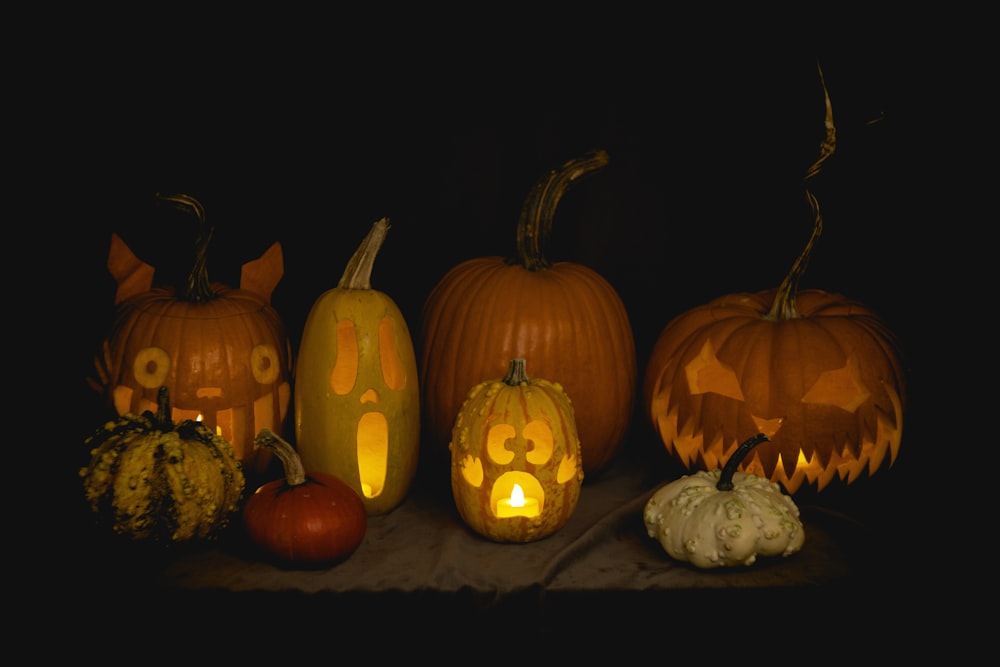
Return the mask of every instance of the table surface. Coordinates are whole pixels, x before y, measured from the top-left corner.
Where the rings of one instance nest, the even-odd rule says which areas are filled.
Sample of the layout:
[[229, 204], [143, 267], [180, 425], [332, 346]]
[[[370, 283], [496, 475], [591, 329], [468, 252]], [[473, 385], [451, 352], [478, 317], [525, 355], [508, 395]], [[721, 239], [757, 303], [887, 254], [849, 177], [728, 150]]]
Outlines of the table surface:
[[255, 597], [284, 595], [341, 601], [390, 596], [404, 607], [410, 601], [435, 601], [458, 614], [500, 608], [506, 604], [578, 607], [578, 600], [614, 596], [623, 600], [638, 594], [679, 599], [696, 595], [701, 599], [733, 591], [818, 595], [858, 589], [891, 572], [885, 534], [848, 513], [816, 503], [798, 503], [806, 535], [802, 550], [787, 557], [759, 558], [753, 565], [705, 570], [672, 559], [645, 529], [641, 512], [655, 489], [678, 475], [678, 470], [625, 455], [594, 477], [585, 480], [573, 515], [562, 528], [545, 538], [527, 543], [495, 543], [467, 528], [456, 510], [446, 477], [419, 474], [404, 502], [387, 514], [370, 517], [364, 541], [348, 559], [323, 569], [293, 569], [274, 564], [247, 542], [237, 521], [217, 541], [171, 549], [118, 547], [98, 556], [87, 566], [91, 575], [105, 567], [113, 579], [125, 580], [124, 595], [140, 582], [144, 590], [177, 597], [243, 594]]

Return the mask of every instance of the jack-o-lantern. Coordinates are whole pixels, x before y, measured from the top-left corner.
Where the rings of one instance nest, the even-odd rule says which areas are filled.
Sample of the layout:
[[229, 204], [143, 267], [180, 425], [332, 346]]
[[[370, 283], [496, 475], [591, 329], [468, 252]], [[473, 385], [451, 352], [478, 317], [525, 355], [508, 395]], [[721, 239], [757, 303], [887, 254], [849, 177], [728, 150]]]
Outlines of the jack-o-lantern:
[[[422, 376], [422, 403], [430, 447], [444, 451], [457, 413], [470, 387], [486, 378], [503, 376], [510, 358], [530, 357], [534, 374], [558, 380], [574, 399], [581, 442], [584, 470], [589, 476], [607, 468], [619, 454], [631, 421], [637, 387], [637, 365], [634, 338], [627, 310], [613, 286], [592, 268], [573, 262], [551, 262], [544, 256], [541, 243], [549, 237], [557, 204], [572, 183], [609, 163], [609, 155], [600, 149], [567, 162], [540, 178], [524, 202], [517, 229], [517, 258], [490, 256], [465, 260], [446, 273], [429, 294], [421, 312]], [[592, 390], [592, 377], [602, 377], [602, 390]]]
[[297, 361], [294, 384], [296, 446], [306, 469], [332, 474], [348, 483], [361, 496], [369, 515], [386, 514], [404, 500], [417, 469], [420, 435], [419, 389], [414, 348], [407, 325], [396, 303], [385, 293], [372, 289], [370, 280], [374, 259], [389, 229], [388, 218], [376, 222], [351, 259], [337, 286], [323, 293], [312, 306], [304, 326]]
[[[815, 485], [818, 492], [835, 480], [848, 484], [895, 461], [901, 444], [905, 401], [905, 375], [897, 339], [878, 315], [866, 306], [836, 293], [796, 289], [812, 248], [823, 227], [816, 198], [806, 189], [807, 198], [815, 215], [813, 232], [806, 246], [778, 288], [754, 293], [729, 294], [676, 316], [660, 333], [647, 363], [642, 393], [646, 412], [670, 454], [691, 469], [719, 469], [747, 432], [762, 432], [771, 440], [768, 446], [755, 448], [739, 469], [780, 484], [792, 495], [804, 484]], [[819, 172], [819, 164], [833, 153], [835, 136], [830, 103], [827, 96], [827, 132], [819, 160], [808, 170], [806, 180]]]
[[119, 416], [157, 410], [159, 387], [168, 387], [172, 405], [171, 420], [177, 424], [187, 419], [203, 422], [208, 429], [228, 440], [248, 473], [264, 473], [272, 455], [254, 448], [254, 438], [262, 427], [280, 433], [287, 417], [291, 394], [292, 351], [284, 324], [269, 300], [284, 271], [280, 243], [273, 244], [261, 257], [243, 265], [239, 290], [208, 280], [207, 251], [213, 233], [200, 202], [187, 195], [157, 197], [197, 216], [200, 224], [194, 265], [184, 291], [171, 287], [152, 287], [155, 268], [139, 259], [116, 233], [112, 235], [107, 267], [117, 283], [116, 314], [101, 354], [95, 360], [97, 378], [89, 378], [90, 384], [104, 395]]
[[496, 542], [527, 542], [544, 538], [564, 526], [575, 510], [584, 476], [573, 405], [560, 384], [544, 379], [527, 377], [525, 359], [510, 360], [508, 372], [503, 378], [480, 383], [471, 389], [456, 418], [450, 445], [452, 490], [457, 509], [465, 522], [478, 533]]

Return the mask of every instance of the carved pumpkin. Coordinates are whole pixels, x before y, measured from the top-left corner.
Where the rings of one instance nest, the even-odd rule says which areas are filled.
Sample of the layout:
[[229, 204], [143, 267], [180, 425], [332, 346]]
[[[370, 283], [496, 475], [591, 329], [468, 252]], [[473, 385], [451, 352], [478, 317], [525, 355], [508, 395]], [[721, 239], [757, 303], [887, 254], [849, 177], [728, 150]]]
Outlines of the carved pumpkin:
[[471, 389], [456, 418], [450, 447], [452, 491], [457, 508], [464, 521], [479, 534], [498, 542], [528, 542], [546, 537], [565, 525], [576, 507], [584, 474], [581, 462], [580, 445], [572, 403], [560, 385], [545, 379], [527, 377], [525, 359], [513, 359], [504, 378], [480, 383]]
[[297, 361], [294, 389], [296, 444], [306, 470], [328, 473], [345, 481], [362, 497], [369, 515], [387, 513], [403, 501], [413, 480], [419, 456], [420, 433], [419, 390], [415, 353], [409, 330], [398, 306], [387, 294], [371, 288], [370, 280], [374, 259], [389, 229], [388, 218], [377, 221], [351, 259], [338, 285], [322, 294], [314, 303], [305, 322]]
[[[893, 465], [901, 445], [905, 399], [905, 380], [898, 341], [878, 315], [866, 306], [836, 293], [796, 289], [812, 248], [823, 228], [816, 198], [806, 189], [807, 198], [815, 214], [814, 230], [806, 246], [778, 288], [754, 293], [729, 294], [676, 316], [660, 333], [647, 363], [643, 385], [644, 407], [668, 452], [689, 468], [712, 469], [720, 467], [746, 432], [763, 432], [771, 441], [768, 447], [754, 449], [739, 469], [781, 484], [792, 495], [804, 484], [815, 485], [818, 492], [835, 480], [850, 484], [866, 472], [873, 474], [884, 464]], [[827, 96], [827, 132], [819, 160], [808, 170], [806, 180], [813, 176], [835, 147], [831, 105]]]
[[263, 473], [271, 458], [270, 452], [253, 448], [254, 435], [265, 426], [279, 434], [287, 417], [291, 394], [292, 351], [286, 328], [270, 302], [271, 293], [284, 273], [281, 246], [275, 242], [263, 256], [243, 265], [239, 290], [208, 280], [207, 253], [213, 231], [198, 200], [186, 195], [157, 197], [197, 216], [200, 223], [195, 262], [183, 292], [173, 287], [153, 287], [154, 268], [135, 256], [118, 234], [113, 234], [107, 265], [118, 286], [115, 297], [116, 314], [101, 355], [95, 359], [97, 378], [88, 378], [92, 386], [103, 394], [118, 415], [156, 410], [159, 387], [169, 388], [173, 421], [198, 420], [231, 443], [246, 472]]
[[[608, 163], [607, 152], [596, 151], [550, 172], [537, 183], [524, 204], [517, 230], [518, 258], [509, 261], [497, 256], [470, 259], [454, 267], [437, 283], [426, 300], [421, 314], [422, 376], [422, 403], [431, 447], [442, 447], [448, 443], [454, 419], [470, 387], [490, 377], [502, 377], [511, 358], [530, 358], [535, 375], [558, 379], [574, 402], [577, 426], [581, 441], [583, 470], [590, 474], [605, 468], [618, 454], [631, 419], [636, 390], [637, 366], [633, 333], [626, 309], [615, 289], [593, 269], [571, 262], [550, 263], [542, 254], [541, 241], [549, 236], [556, 205], [571, 183]], [[594, 390], [593, 377], [601, 377], [601, 391]]]

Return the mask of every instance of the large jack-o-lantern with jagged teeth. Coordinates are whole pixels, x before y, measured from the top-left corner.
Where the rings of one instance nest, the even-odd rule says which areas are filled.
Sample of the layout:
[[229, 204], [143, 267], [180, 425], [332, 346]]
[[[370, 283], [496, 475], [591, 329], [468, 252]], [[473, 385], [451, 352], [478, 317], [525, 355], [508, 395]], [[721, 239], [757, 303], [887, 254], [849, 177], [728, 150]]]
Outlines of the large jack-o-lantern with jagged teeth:
[[573, 406], [561, 385], [543, 378], [527, 378], [525, 358], [511, 360], [506, 377], [480, 383], [471, 389], [456, 418], [450, 447], [452, 489], [456, 505], [463, 520], [478, 533], [496, 542], [527, 542], [544, 538], [564, 526], [575, 510], [584, 476]]
[[262, 256], [243, 265], [239, 289], [208, 280], [207, 253], [212, 234], [201, 203], [186, 194], [158, 198], [198, 217], [200, 225], [195, 260], [185, 291], [170, 287], [153, 287], [154, 268], [137, 257], [118, 234], [112, 235], [107, 267], [117, 283], [115, 320], [95, 362], [97, 377], [89, 379], [92, 386], [103, 394], [119, 416], [157, 410], [159, 387], [167, 387], [171, 397], [171, 419], [178, 423], [186, 419], [203, 422], [211, 431], [231, 442], [237, 458], [250, 473], [264, 473], [272, 457], [269, 452], [253, 448], [254, 437], [264, 427], [280, 434], [288, 415], [291, 396], [292, 350], [285, 326], [269, 300], [284, 271], [281, 245], [275, 242]]
[[[823, 225], [816, 198], [806, 188], [806, 196], [815, 213], [813, 234], [781, 284], [776, 289], [726, 295], [674, 317], [662, 330], [647, 362], [643, 387], [644, 409], [668, 451], [690, 469], [719, 469], [747, 433], [761, 432], [771, 440], [767, 447], [758, 447], [741, 463], [741, 470], [783, 485], [791, 495], [806, 485], [820, 491], [835, 481], [846, 485], [895, 462], [901, 445], [907, 382], [898, 341], [882, 318], [860, 302], [824, 290], [798, 290], [798, 283]], [[806, 180], [818, 173], [820, 164], [834, 152], [835, 138], [831, 106], [827, 95], [827, 131], [819, 160], [808, 169]]]

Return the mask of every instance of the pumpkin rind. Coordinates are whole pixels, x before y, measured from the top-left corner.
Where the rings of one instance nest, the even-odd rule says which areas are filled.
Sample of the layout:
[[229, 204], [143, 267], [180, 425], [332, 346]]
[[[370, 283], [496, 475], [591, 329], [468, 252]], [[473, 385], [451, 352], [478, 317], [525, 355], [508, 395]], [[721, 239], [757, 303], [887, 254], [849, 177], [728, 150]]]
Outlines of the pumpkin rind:
[[[158, 389], [164, 385], [170, 390], [174, 421], [197, 418], [228, 440], [248, 472], [263, 473], [270, 460], [270, 452], [253, 449], [254, 436], [265, 426], [280, 434], [288, 416], [291, 394], [292, 358], [291, 341], [282, 320], [270, 302], [270, 295], [284, 271], [280, 244], [275, 243], [259, 258], [243, 264], [240, 289], [208, 280], [206, 265], [207, 245], [211, 235], [208, 229], [199, 238], [198, 256], [185, 290], [169, 287], [152, 287], [153, 268], [132, 254], [120, 237], [113, 235], [107, 266], [118, 284], [115, 315], [100, 356], [94, 361], [98, 377], [90, 382], [103, 395], [118, 415], [156, 411]], [[164, 199], [192, 206], [204, 223], [204, 213], [197, 201], [186, 196]]]
[[647, 502], [642, 516], [649, 536], [657, 539], [670, 556], [702, 568], [713, 568], [738, 565], [749, 566], [760, 556], [788, 556], [800, 550], [806, 535], [793, 499], [782, 493], [778, 485], [757, 476], [736, 472], [737, 468], [753, 448], [770, 439], [763, 433], [759, 433], [739, 444], [723, 468], [709, 472], [701, 471], [666, 484], [657, 490]]
[[[879, 316], [863, 304], [835, 293], [797, 288], [824, 226], [817, 198], [806, 187], [805, 196], [814, 214], [813, 233], [778, 288], [754, 293], [731, 293], [676, 316], [660, 333], [647, 362], [643, 384], [644, 407], [668, 452], [689, 468], [715, 468], [737, 444], [740, 433], [761, 432], [770, 437], [771, 443], [740, 463], [742, 470], [779, 483], [792, 495], [807, 483], [820, 491], [835, 480], [848, 484], [895, 462], [901, 443], [906, 394], [906, 380], [898, 341]], [[826, 104], [825, 133], [817, 160], [806, 170], [805, 182], [816, 176], [837, 145], [832, 105], [820, 70]]]
[[[618, 293], [604, 277], [586, 266], [571, 262], [547, 263], [536, 246], [549, 227], [560, 190], [536, 212], [527, 200], [519, 229], [519, 260], [506, 260], [499, 256], [472, 258], [453, 267], [437, 283], [425, 301], [421, 315], [421, 398], [429, 446], [443, 448], [450, 440], [452, 426], [469, 388], [488, 378], [503, 377], [512, 358], [528, 358], [532, 364], [532, 376], [557, 379], [574, 403], [584, 471], [590, 475], [607, 467], [618, 455], [631, 421], [637, 385], [635, 342], [628, 314]], [[590, 170], [604, 165], [608, 156], [602, 153], [562, 165], [567, 172], [578, 175], [583, 163]], [[594, 387], [594, 377], [600, 377], [601, 387]], [[547, 185], [553, 174], [539, 182]]]
[[[237, 510], [245, 484], [241, 466], [230, 443], [207, 429], [202, 423], [186, 420], [174, 425], [167, 410], [160, 408], [156, 415], [148, 411], [141, 415], [128, 414], [107, 423], [85, 441], [92, 448], [90, 464], [80, 470], [87, 503], [95, 514], [116, 533], [133, 540], [178, 542], [215, 537], [229, 522], [231, 514]], [[167, 389], [160, 392], [161, 406], [167, 403]]]
[[720, 466], [745, 432], [764, 431], [771, 440], [770, 446], [753, 450], [740, 469], [779, 483], [792, 495], [805, 483], [822, 489], [835, 480], [849, 483], [894, 461], [901, 445], [906, 386], [895, 337], [873, 311], [840, 295], [817, 290], [797, 292], [799, 318], [775, 320], [767, 317], [777, 290], [759, 292], [726, 295], [675, 317], [662, 331], [651, 352], [644, 379], [643, 398], [647, 414], [669, 453], [690, 469], [709, 470]]
[[249, 539], [262, 550], [282, 563], [295, 566], [314, 567], [333, 565], [349, 557], [363, 542], [367, 528], [367, 513], [363, 502], [354, 490], [340, 478], [320, 472], [305, 472], [299, 457], [291, 445], [267, 429], [263, 429], [254, 442], [275, 452], [282, 463], [286, 474], [285, 479], [273, 480], [262, 485], [247, 499], [242, 511], [244, 527]]
[[[575, 422], [573, 405], [561, 385], [542, 378], [524, 376], [524, 359], [509, 361], [509, 372], [504, 378], [482, 382], [472, 388], [457, 415], [450, 444], [452, 489], [456, 506], [463, 520], [478, 533], [497, 542], [528, 542], [544, 538], [564, 526], [571, 517], [578, 502], [584, 474], [578, 433]], [[494, 513], [496, 502], [495, 484], [504, 474], [512, 471], [528, 474], [538, 484], [543, 496], [540, 513], [533, 517], [522, 516], [499, 518]], [[510, 428], [510, 437], [501, 445], [495, 445], [511, 460], [499, 462], [491, 455], [490, 430], [499, 423]], [[544, 422], [551, 437], [551, 451], [542, 456], [536, 454], [542, 450], [541, 442], [533, 441], [525, 427], [536, 420]], [[470, 476], [480, 483], [469, 483]]]
[[[311, 308], [304, 325], [296, 366], [294, 389], [296, 446], [306, 469], [334, 475], [349, 484], [361, 496], [369, 515], [387, 514], [405, 499], [417, 470], [420, 441], [420, 406], [416, 356], [407, 323], [396, 303], [386, 293], [370, 288], [371, 263], [388, 229], [388, 219], [377, 221], [354, 256], [338, 286], [321, 294]], [[359, 435], [363, 421], [376, 420], [384, 426], [377, 459], [379, 482], [366, 490], [366, 471], [359, 465]], [[335, 380], [335, 374], [349, 365], [353, 370], [346, 381]], [[366, 252], [370, 255], [365, 263], [357, 261]], [[360, 269], [357, 280], [346, 279]]]
[[789, 496], [782, 494], [779, 486], [760, 477], [739, 472], [733, 474], [731, 491], [719, 491], [717, 487], [722, 471], [718, 468], [709, 472], [699, 471], [664, 485], [652, 495], [644, 509], [643, 520], [649, 536], [657, 539], [670, 556], [704, 569], [737, 566], [750, 566], [760, 557], [789, 556], [799, 551], [804, 544], [805, 531], [800, 519], [798, 508]]

